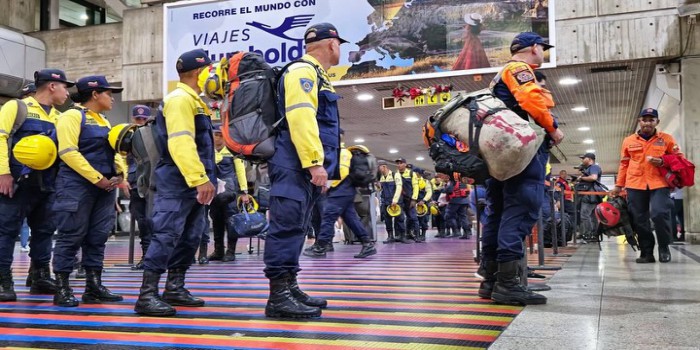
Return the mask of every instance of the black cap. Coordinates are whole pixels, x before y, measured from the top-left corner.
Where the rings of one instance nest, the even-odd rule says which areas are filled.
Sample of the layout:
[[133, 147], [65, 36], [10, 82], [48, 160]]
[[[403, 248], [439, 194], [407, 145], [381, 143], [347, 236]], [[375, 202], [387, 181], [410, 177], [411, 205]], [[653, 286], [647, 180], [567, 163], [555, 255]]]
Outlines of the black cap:
[[119, 93], [123, 91], [122, 87], [111, 86], [107, 81], [105, 76], [94, 75], [96, 76], [89, 76], [81, 78], [76, 82], [76, 87], [79, 92], [87, 92], [95, 90], [103, 90], [101, 91], [111, 90], [112, 92]]
[[309, 27], [306, 31], [304, 35], [304, 39], [306, 44], [307, 44], [330, 38], [335, 38], [339, 40], [341, 44], [349, 42], [340, 37], [336, 28], [336, 27], [329, 23], [319, 23]]
[[398, 158], [394, 161], [397, 163], [401, 162], [402, 163], [406, 163], [406, 159], [401, 157], [399, 158]]
[[21, 95], [24, 96], [36, 92], [36, 85], [33, 83], [28, 83], [28, 84], [24, 86], [21, 90]]
[[584, 158], [589, 158], [593, 160], [597, 159], [596, 158], [596, 155], [593, 153], [585, 153], [585, 154], [579, 157], [579, 158], [583, 159]]
[[48, 69], [44, 69], [37, 71], [35, 71], [34, 76], [35, 83], [55, 81], [65, 83], [67, 87], [71, 87], [75, 85], [75, 83], [67, 80], [65, 73], [61, 70], [57, 69], [52, 69], [46, 68]]
[[658, 119], [659, 117], [658, 112], [656, 109], [652, 108], [646, 108], [641, 111], [639, 117], [650, 116], [654, 117]]
[[388, 162], [384, 160], [378, 160], [377, 162], [378, 166], [384, 165], [388, 165]]
[[184, 53], [179, 57], [176, 64], [176, 68], [178, 73], [182, 73], [191, 71], [201, 67], [207, 66], [211, 64], [211, 60], [203, 49], [196, 49]]
[[513, 40], [511, 44], [510, 49], [511, 55], [525, 48], [530, 47], [534, 45], [539, 44], [543, 46], [545, 51], [555, 46], [546, 43], [545, 41], [539, 34], [532, 32], [522, 32], [516, 36]]

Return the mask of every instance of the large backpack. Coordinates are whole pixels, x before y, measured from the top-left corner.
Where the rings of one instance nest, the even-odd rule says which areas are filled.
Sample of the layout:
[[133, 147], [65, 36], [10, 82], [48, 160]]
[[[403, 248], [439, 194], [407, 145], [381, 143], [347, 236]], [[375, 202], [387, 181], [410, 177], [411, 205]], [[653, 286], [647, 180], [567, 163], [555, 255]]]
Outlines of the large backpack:
[[[282, 73], [292, 64], [304, 61], [300, 60], [292, 62], [281, 68], [269, 66], [261, 54], [254, 52], [237, 52], [229, 59], [227, 96], [221, 109], [222, 121], [222, 134], [227, 148], [236, 155], [248, 161], [255, 163], [263, 162], [272, 157], [274, 150], [276, 130], [283, 119], [278, 107], [278, 100], [277, 86]], [[313, 64], [319, 77], [318, 86], [320, 90], [320, 74]]]
[[377, 180], [378, 166], [376, 158], [369, 151], [365, 146], [352, 146], [348, 148], [352, 155], [348, 176], [349, 180], [354, 187], [366, 188]]
[[155, 169], [157, 164], [161, 157], [161, 153], [155, 141], [154, 124], [155, 120], [149, 120], [146, 124], [137, 128], [134, 132], [131, 143], [131, 153], [136, 163], [137, 167], [136, 173], [138, 176], [136, 183], [139, 196], [146, 199], [147, 203], [147, 215], [150, 215], [151, 209], [153, 205], [153, 195], [156, 189], [155, 182]]

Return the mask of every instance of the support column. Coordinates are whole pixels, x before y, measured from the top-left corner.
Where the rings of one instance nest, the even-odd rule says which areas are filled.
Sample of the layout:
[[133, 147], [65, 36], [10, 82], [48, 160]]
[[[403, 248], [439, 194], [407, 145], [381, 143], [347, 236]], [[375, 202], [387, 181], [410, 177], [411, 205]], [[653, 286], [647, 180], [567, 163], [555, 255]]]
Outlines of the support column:
[[59, 15], [59, 0], [49, 0], [49, 30], [58, 29], [60, 28]]
[[[681, 122], [684, 132], [684, 140], [679, 141], [683, 151], [688, 159], [696, 165], [700, 165], [700, 99], [697, 98], [697, 91], [700, 91], [700, 58], [686, 58], [681, 61], [681, 91], [682, 99], [680, 107], [681, 111]], [[692, 244], [700, 244], [700, 200], [700, 171], [695, 176], [695, 186], [686, 189], [684, 199], [686, 238]]]

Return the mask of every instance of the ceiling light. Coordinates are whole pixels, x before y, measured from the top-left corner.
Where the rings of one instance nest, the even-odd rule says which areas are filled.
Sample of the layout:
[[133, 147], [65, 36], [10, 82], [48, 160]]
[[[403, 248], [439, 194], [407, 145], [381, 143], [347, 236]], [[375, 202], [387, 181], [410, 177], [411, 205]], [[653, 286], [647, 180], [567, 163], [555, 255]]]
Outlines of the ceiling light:
[[81, 14], [80, 17], [80, 19], [85, 20], [87, 20], [89, 18], [87, 14]]
[[573, 108], [570, 110], [577, 112], [583, 112], [588, 110], [588, 108], [584, 106], [578, 106]]
[[361, 143], [365, 142], [365, 139], [361, 138], [357, 138], [353, 141], [356, 143]]
[[398, 153], [399, 151], [396, 149], [391, 149], [390, 148], [389, 153], [394, 154]]
[[589, 131], [590, 129], [590, 127], [586, 126], [581, 126], [583, 127], [579, 127], [578, 130], [581, 131]]
[[418, 122], [419, 120], [419, 118], [414, 116], [408, 116], [410, 117], [406, 117], [405, 120], [406, 122], [411, 123]]
[[585, 151], [587, 152], [585, 153], [595, 153], [595, 149], [589, 149]]
[[417, 159], [415, 160], [419, 161], [423, 161], [425, 158], [421, 156], [419, 156], [415, 158]]
[[581, 82], [581, 80], [576, 78], [571, 77], [567, 77], [559, 80], [559, 84], [562, 85], [573, 85], [577, 84]]
[[593, 144], [594, 142], [594, 140], [592, 139], [586, 139], [582, 141], [585, 144]]
[[374, 99], [374, 96], [370, 94], [364, 93], [363, 94], [359, 94], [357, 95], [357, 99], [360, 101], [368, 101]]

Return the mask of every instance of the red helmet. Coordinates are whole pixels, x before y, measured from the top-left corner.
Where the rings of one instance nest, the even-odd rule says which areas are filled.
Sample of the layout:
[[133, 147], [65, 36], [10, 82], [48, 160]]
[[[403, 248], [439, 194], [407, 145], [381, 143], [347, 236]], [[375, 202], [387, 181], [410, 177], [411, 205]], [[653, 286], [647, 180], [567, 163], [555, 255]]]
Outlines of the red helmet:
[[597, 205], [595, 211], [595, 215], [598, 221], [602, 224], [608, 227], [614, 227], [619, 223], [621, 215], [619, 210], [610, 203], [604, 202]]

